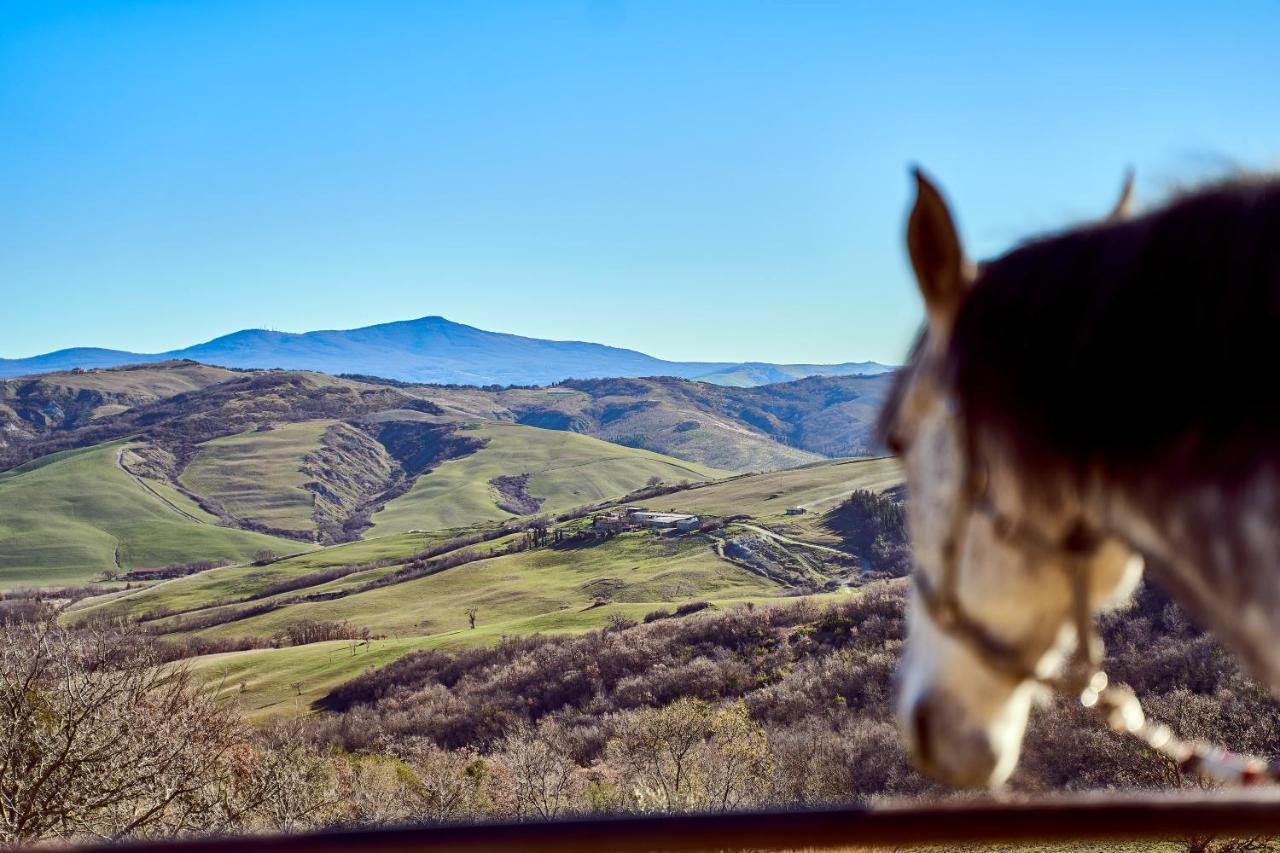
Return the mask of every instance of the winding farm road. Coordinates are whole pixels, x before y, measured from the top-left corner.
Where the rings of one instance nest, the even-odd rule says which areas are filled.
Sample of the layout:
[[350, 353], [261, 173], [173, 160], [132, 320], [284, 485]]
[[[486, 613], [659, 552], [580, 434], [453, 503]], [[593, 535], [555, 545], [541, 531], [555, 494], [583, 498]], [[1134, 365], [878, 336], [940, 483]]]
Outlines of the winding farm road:
[[765, 528], [749, 524], [742, 524], [741, 526], [768, 538], [787, 544], [821, 551], [845, 558], [853, 558], [850, 554], [830, 547], [801, 541], [776, 533]]
[[176, 513], [196, 523], [207, 524], [205, 520], [199, 518], [183, 509], [147, 484], [143, 479], [129, 470], [123, 463], [123, 454], [128, 447], [120, 447], [117, 453], [116, 460], [117, 466], [138, 485], [151, 495], [162, 502]]

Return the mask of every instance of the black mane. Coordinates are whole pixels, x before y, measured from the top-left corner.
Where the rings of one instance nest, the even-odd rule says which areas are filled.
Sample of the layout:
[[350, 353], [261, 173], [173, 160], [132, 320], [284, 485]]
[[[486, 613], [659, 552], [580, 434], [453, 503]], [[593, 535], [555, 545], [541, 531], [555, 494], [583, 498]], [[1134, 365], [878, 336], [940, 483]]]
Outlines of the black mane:
[[951, 375], [963, 415], [975, 434], [999, 439], [1027, 465], [1065, 465], [1079, 473], [1092, 465], [1102, 465], [1113, 474], [1152, 473], [1152, 465], [1169, 466], [1165, 473], [1184, 476], [1240, 474], [1260, 462], [1280, 459], [1280, 179], [1238, 179], [1186, 194], [1136, 219], [1087, 227], [1032, 241], [985, 265], [958, 316], [950, 346]]

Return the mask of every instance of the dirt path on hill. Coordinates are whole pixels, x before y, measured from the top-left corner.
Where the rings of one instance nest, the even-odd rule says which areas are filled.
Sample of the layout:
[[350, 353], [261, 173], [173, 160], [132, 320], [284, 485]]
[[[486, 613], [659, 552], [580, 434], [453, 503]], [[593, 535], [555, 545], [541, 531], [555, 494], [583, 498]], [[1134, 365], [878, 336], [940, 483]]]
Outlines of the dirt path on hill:
[[117, 452], [116, 461], [117, 467], [134, 481], [138, 485], [152, 496], [159, 500], [176, 513], [196, 523], [207, 524], [208, 522], [193, 515], [180, 507], [154, 489], [140, 477], [132, 473], [123, 463], [123, 453], [127, 447], [122, 447]]
[[821, 551], [845, 558], [851, 558], [850, 554], [830, 547], [801, 541], [776, 533], [765, 528], [749, 524], [742, 524], [741, 526], [766, 537], [787, 544]]

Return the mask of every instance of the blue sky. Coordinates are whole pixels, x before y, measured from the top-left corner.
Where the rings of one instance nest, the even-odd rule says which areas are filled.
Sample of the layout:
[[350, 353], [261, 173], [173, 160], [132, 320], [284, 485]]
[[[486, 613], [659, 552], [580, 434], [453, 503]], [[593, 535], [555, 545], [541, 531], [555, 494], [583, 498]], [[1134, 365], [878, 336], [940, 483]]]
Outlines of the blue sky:
[[288, 2], [75, 2], [8, 0], [0, 6], [0, 356], [16, 357], [79, 344], [158, 352], [250, 326], [294, 331], [349, 327], [434, 314], [496, 331], [610, 343], [676, 359], [806, 361], [899, 360], [921, 313], [900, 243], [912, 162], [924, 163], [951, 195], [972, 254], [989, 255], [1030, 233], [1099, 214], [1111, 204], [1126, 166], [1138, 170], [1140, 199], [1231, 166], [1280, 166], [1280, 3], [873, 4], [782, 2], [670, 3]]

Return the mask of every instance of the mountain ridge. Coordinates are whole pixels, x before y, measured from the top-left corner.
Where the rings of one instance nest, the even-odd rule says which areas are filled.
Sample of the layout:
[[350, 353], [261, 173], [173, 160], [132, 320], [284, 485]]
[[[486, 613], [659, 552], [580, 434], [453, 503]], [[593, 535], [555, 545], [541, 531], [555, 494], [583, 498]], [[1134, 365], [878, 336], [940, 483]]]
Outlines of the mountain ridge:
[[634, 350], [585, 341], [558, 341], [483, 330], [435, 315], [344, 330], [330, 329], [296, 333], [247, 328], [183, 348], [153, 354], [94, 347], [73, 347], [24, 358], [0, 359], [0, 379], [77, 369], [104, 368], [186, 359], [228, 368], [313, 370], [330, 374], [364, 374], [417, 383], [472, 385], [550, 385], [569, 378], [588, 379], [615, 377], [671, 376], [729, 386], [748, 387], [821, 375], [874, 375], [894, 369], [890, 366], [868, 361], [827, 365], [730, 362], [668, 361]]

